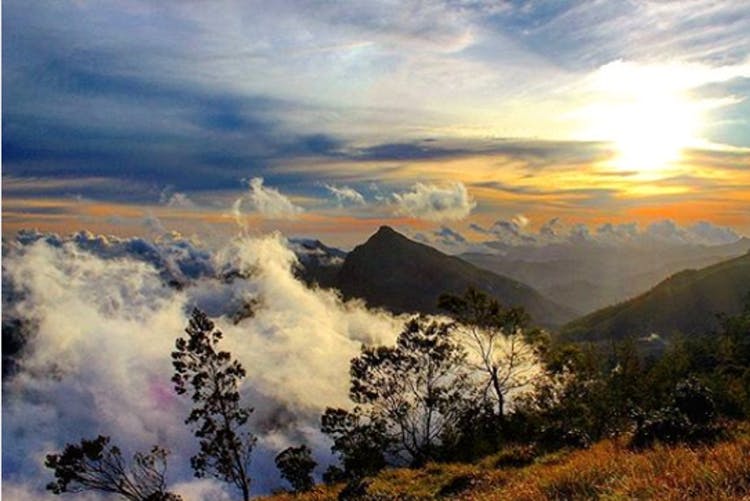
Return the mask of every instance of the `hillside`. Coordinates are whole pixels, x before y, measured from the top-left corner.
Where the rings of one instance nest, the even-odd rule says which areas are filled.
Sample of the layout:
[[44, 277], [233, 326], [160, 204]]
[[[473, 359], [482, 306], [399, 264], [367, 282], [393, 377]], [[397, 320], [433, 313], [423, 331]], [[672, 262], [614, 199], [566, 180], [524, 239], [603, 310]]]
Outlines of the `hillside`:
[[[640, 499], [681, 500], [685, 499], [718, 500], [748, 499], [750, 492], [750, 438], [745, 433], [730, 441], [702, 447], [662, 447], [635, 453], [612, 439], [600, 442], [586, 450], [552, 453], [534, 458], [509, 451], [501, 452], [476, 464], [430, 464], [419, 470], [397, 469], [384, 471], [375, 477], [365, 480], [365, 491], [360, 498], [380, 500], [405, 499], [415, 500], [430, 499], [493, 500], [502, 501], [578, 499]], [[300, 495], [281, 494], [267, 498], [266, 501], [317, 501], [338, 499], [343, 486], [318, 486], [311, 492]]]
[[592, 340], [621, 339], [628, 336], [646, 337], [653, 333], [666, 337], [677, 331], [688, 335], [709, 332], [718, 326], [717, 314], [722, 313], [732, 315], [740, 312], [750, 289], [750, 253], [698, 270], [685, 270], [665, 280], [646, 293], [627, 301], [598, 311], [571, 322], [562, 329], [561, 334], [565, 340]]
[[671, 275], [685, 269], [698, 269], [740, 256], [750, 250], [750, 239], [743, 238], [734, 243], [714, 246], [696, 245], [667, 245], [650, 248], [627, 246], [616, 247], [582, 243], [578, 245], [554, 245], [538, 248], [524, 247], [502, 249], [502, 254], [467, 253], [458, 256], [475, 265], [529, 285], [547, 297], [581, 312], [588, 313], [624, 301], [648, 290]]
[[347, 255], [338, 277], [338, 285], [345, 298], [363, 298], [370, 306], [383, 307], [395, 312], [437, 312], [438, 297], [443, 293], [462, 293], [470, 286], [475, 286], [500, 300], [503, 304], [524, 307], [538, 324], [545, 326], [558, 326], [575, 317], [575, 311], [552, 302], [530, 287], [522, 283], [477, 267], [456, 257], [447, 255], [431, 247], [413, 241], [384, 225], [365, 243], [357, 247]]

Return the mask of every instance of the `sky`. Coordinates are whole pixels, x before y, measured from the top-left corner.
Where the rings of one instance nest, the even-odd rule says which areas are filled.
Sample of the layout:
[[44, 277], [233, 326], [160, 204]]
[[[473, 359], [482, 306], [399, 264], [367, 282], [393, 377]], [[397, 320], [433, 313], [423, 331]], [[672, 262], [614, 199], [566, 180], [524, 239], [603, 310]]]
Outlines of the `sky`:
[[218, 241], [240, 228], [261, 232], [278, 229], [288, 235], [316, 237], [343, 248], [353, 246], [384, 223], [418, 234], [444, 235], [451, 231], [468, 240], [480, 240], [488, 229], [508, 223], [542, 233], [552, 220], [591, 230], [636, 224], [641, 229], [671, 221], [682, 228], [704, 228], [706, 223], [741, 235], [750, 232], [750, 3], [731, 0], [642, 1], [531, 1], [309, 2], [85, 0], [2, 1], [2, 223], [4, 236], [25, 227], [65, 233], [82, 230], [128, 236], [176, 231]]

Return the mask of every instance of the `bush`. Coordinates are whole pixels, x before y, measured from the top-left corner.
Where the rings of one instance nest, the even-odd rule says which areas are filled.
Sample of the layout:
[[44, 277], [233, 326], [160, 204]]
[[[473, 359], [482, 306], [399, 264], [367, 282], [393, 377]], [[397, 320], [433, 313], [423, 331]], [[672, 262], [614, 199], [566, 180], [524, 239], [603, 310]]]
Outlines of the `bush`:
[[588, 434], [583, 430], [579, 428], [566, 426], [561, 423], [550, 424], [543, 426], [537, 439], [537, 443], [540, 449], [547, 451], [551, 451], [566, 448], [586, 448], [590, 446], [592, 442]]
[[694, 378], [690, 378], [677, 384], [673, 393], [670, 404], [647, 414], [636, 415], [636, 428], [630, 444], [632, 448], [638, 449], [652, 446], [656, 442], [671, 444], [682, 442], [692, 443], [705, 441], [713, 439], [720, 433], [720, 429], [713, 423], [716, 415], [714, 401], [710, 390]]

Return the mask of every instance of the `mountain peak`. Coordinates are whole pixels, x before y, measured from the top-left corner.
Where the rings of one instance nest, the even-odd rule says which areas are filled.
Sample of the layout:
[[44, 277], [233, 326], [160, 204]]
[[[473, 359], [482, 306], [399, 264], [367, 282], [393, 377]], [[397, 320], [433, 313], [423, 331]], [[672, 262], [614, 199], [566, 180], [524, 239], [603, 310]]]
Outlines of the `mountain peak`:
[[389, 226], [385, 225], [381, 225], [377, 231], [374, 235], [390, 235], [399, 234], [394, 229]]
[[398, 240], [408, 241], [409, 239], [389, 226], [383, 225], [368, 239], [368, 242], [386, 242], [393, 243]]
[[471, 286], [482, 290], [507, 304], [524, 306], [537, 321], [544, 325], [560, 325], [575, 315], [548, 300], [526, 285], [479, 268], [454, 256], [447, 255], [427, 245], [412, 240], [388, 226], [382, 226], [364, 243], [354, 248], [347, 256], [338, 275], [339, 288], [345, 298], [359, 297], [365, 300], [370, 306], [383, 307], [397, 313], [413, 312], [438, 313], [438, 299], [441, 293], [462, 294]]

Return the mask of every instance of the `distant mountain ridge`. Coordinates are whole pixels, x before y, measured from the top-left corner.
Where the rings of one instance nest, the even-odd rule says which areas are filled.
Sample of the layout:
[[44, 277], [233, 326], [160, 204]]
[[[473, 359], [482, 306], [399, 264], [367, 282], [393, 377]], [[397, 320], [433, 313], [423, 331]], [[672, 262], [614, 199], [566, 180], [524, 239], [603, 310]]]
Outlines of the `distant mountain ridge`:
[[731, 315], [739, 313], [750, 293], [750, 251], [744, 255], [697, 270], [685, 270], [668, 278], [647, 292], [630, 300], [597, 311], [567, 324], [560, 332], [563, 339], [581, 341], [596, 341], [618, 339], [630, 336], [643, 337], [656, 334], [665, 338], [678, 331], [687, 335], [708, 333], [720, 326], [716, 315], [720, 313]]
[[474, 286], [495, 297], [506, 305], [524, 307], [538, 324], [548, 327], [559, 326], [576, 316], [575, 310], [554, 303], [529, 286], [517, 281], [480, 268], [457, 257], [447, 255], [431, 247], [411, 240], [387, 226], [383, 226], [364, 243], [348, 253], [338, 274], [337, 285], [345, 298], [363, 298], [369, 306], [383, 307], [397, 313], [406, 312], [438, 313], [437, 298], [443, 293], [462, 293], [470, 286]]
[[586, 313], [627, 300], [649, 289], [671, 275], [687, 268], [702, 268], [741, 255], [750, 250], [750, 239], [743, 238], [733, 243], [713, 246], [699, 245], [654, 245], [649, 247], [605, 246], [593, 243], [574, 246], [567, 244], [557, 244], [544, 247], [525, 247], [504, 249], [504, 254], [467, 253], [458, 256], [472, 264], [525, 283], [557, 302], [582, 312]]

